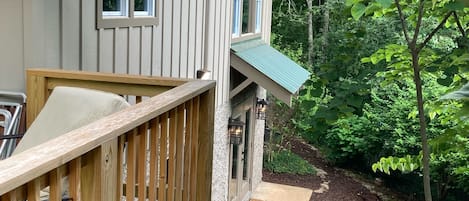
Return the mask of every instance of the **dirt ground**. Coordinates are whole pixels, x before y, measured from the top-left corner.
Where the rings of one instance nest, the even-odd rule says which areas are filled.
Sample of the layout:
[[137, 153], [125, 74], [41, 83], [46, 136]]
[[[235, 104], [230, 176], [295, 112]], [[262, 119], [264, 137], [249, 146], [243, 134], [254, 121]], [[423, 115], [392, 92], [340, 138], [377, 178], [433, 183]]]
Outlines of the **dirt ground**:
[[292, 143], [292, 151], [305, 159], [315, 166], [318, 170], [319, 174], [306, 176], [286, 174], [278, 174], [263, 170], [263, 180], [269, 182], [284, 184], [308, 188], [313, 190], [313, 194], [310, 200], [319, 201], [370, 201], [393, 200], [407, 200], [397, 195], [388, 195], [393, 193], [383, 193], [383, 190], [372, 183], [374, 181], [366, 181], [361, 178], [352, 175], [348, 172], [329, 165], [314, 148], [298, 140], [294, 140]]

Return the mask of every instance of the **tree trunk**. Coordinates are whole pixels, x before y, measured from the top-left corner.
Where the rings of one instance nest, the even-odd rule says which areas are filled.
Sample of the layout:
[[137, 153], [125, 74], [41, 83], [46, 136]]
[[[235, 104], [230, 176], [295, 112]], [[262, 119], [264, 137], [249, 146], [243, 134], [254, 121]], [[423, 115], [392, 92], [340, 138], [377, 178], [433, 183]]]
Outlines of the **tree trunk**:
[[306, 0], [307, 5], [308, 9], [308, 62], [312, 67], [313, 63], [314, 55], [313, 56], [314, 49], [313, 24], [313, 16], [312, 9], [313, 5], [313, 0]]
[[422, 144], [423, 158], [422, 160], [423, 164], [423, 179], [424, 189], [425, 201], [432, 201], [431, 191], [430, 178], [429, 162], [430, 156], [427, 139], [426, 126], [426, 122], [424, 110], [424, 104], [422, 92], [422, 85], [420, 73], [419, 60], [419, 54], [414, 45], [411, 49], [412, 59], [412, 65], [414, 73], [414, 80], [416, 88], [417, 96], [417, 104], [419, 115], [420, 132]]
[[324, 22], [323, 27], [323, 42], [322, 46], [323, 58], [323, 62], [326, 62], [327, 60], [327, 54], [325, 54], [328, 46], [328, 37], [330, 18], [330, 12], [328, 4], [329, 4], [328, 1], [324, 1], [323, 7], [324, 9], [324, 14], [323, 18]]

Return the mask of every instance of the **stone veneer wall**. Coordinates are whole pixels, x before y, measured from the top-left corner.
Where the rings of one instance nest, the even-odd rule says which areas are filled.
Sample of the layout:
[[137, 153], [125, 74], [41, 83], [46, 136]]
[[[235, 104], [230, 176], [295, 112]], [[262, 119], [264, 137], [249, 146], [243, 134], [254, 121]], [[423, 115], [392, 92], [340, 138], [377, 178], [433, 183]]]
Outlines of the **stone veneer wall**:
[[[230, 149], [227, 133], [228, 120], [231, 115], [231, 106], [228, 102], [217, 107], [215, 111], [215, 128], [213, 162], [212, 185], [212, 201], [227, 201], [228, 196], [229, 168], [229, 147]], [[264, 120], [256, 120], [255, 131], [253, 138], [253, 147], [252, 180], [252, 190], [256, 189], [258, 185], [262, 180], [263, 149], [264, 139]], [[264, 88], [259, 87], [257, 91], [257, 97], [266, 99], [266, 92]]]
[[[260, 120], [256, 119], [255, 132], [253, 139], [254, 146], [253, 149], [253, 160], [252, 181], [252, 190], [255, 190], [260, 182], [262, 181], [262, 174], [263, 158], [263, 154], [264, 136], [265, 120]], [[267, 98], [266, 97], [266, 90], [261, 87], [258, 87], [257, 92], [257, 97], [263, 99]]]
[[231, 106], [229, 101], [218, 106], [215, 110], [215, 131], [213, 152], [213, 162], [212, 185], [212, 201], [226, 201], [228, 197], [229, 161], [229, 143], [227, 134], [228, 126], [228, 121], [231, 114]]

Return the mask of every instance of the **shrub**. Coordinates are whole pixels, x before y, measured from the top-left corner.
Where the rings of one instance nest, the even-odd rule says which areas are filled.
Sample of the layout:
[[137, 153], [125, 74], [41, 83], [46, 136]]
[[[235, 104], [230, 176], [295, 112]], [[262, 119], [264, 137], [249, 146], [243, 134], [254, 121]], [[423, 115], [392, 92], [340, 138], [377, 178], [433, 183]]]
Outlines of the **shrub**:
[[402, 156], [408, 154], [419, 154], [420, 148], [418, 129], [418, 123], [416, 119], [409, 119], [408, 116], [413, 110], [414, 106], [414, 99], [411, 94], [407, 93], [409, 86], [396, 84], [383, 87], [376, 87], [371, 90], [371, 98], [370, 102], [365, 104], [363, 111], [363, 115], [352, 115], [344, 117], [335, 122], [330, 129], [326, 132], [324, 145], [327, 145], [328, 151], [325, 155], [332, 161], [339, 164], [355, 164], [359, 167], [369, 167], [381, 157], [390, 155], [397, 156]]
[[281, 151], [270, 153], [272, 154], [271, 159], [273, 160], [268, 160], [267, 157], [264, 157], [264, 168], [270, 171], [277, 173], [286, 173], [304, 175], [316, 174], [314, 167], [305, 160], [296, 154], [288, 150], [279, 150]]

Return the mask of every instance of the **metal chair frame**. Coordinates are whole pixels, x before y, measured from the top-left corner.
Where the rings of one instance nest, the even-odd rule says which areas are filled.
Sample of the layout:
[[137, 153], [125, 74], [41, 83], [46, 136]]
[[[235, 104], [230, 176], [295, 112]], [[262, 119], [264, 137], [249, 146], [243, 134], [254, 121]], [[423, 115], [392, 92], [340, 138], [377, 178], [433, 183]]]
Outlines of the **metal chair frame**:
[[[0, 125], [4, 130], [0, 138], [1, 141], [0, 146], [0, 160], [9, 157], [13, 152], [16, 146], [17, 142], [22, 136], [22, 134], [19, 134], [20, 125], [24, 107], [24, 105], [26, 102], [26, 95], [23, 93], [16, 92], [0, 91], [0, 106], [3, 108], [0, 108], [0, 115], [4, 117], [4, 121], [0, 121]], [[13, 115], [9, 109], [13, 109]]]

